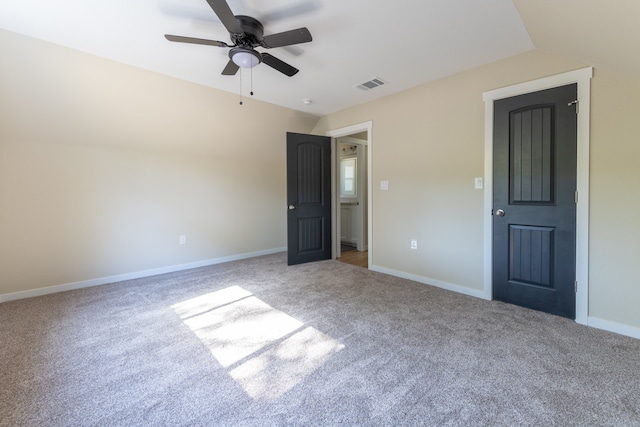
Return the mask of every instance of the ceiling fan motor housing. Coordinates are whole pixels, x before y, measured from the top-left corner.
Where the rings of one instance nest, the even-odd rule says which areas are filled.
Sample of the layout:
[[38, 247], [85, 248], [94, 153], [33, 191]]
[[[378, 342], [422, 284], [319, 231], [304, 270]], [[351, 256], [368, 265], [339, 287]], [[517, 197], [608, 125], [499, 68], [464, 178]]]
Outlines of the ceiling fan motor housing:
[[251, 17], [243, 15], [237, 15], [235, 17], [241, 29], [243, 30], [244, 34], [238, 34], [230, 33], [231, 40], [238, 46], [253, 47], [261, 45], [261, 41], [263, 38], [264, 27], [259, 21]]

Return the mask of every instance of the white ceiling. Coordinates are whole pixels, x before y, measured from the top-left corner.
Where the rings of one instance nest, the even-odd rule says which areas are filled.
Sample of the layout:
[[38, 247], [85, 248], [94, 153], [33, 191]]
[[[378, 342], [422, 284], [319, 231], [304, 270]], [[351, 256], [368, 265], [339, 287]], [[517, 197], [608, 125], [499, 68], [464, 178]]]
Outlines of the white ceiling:
[[[165, 33], [230, 42], [227, 32], [205, 0], [3, 0], [0, 4], [0, 28], [34, 37], [124, 63], [238, 94], [242, 73], [243, 94], [247, 97], [252, 81], [255, 98], [293, 109], [323, 115], [533, 49], [532, 41], [512, 0], [344, 0], [227, 0], [234, 13], [252, 16], [263, 23], [266, 35], [306, 26], [313, 36], [313, 42], [290, 47], [272, 49], [268, 52], [301, 70], [298, 74], [289, 78], [263, 64], [232, 77], [219, 75], [228, 61], [227, 48], [167, 42], [163, 37]], [[385, 80], [388, 84], [370, 91], [362, 91], [354, 86], [375, 77]], [[312, 104], [304, 105], [302, 99], [312, 99]]]

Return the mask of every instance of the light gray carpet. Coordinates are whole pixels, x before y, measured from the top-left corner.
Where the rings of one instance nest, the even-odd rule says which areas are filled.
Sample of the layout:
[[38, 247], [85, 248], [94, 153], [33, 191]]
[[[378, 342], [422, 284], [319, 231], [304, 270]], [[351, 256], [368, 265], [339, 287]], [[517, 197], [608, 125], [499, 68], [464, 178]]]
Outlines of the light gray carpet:
[[0, 304], [0, 426], [100, 426], [187, 425], [191, 426], [338, 425], [498, 425], [621, 426], [640, 425], [640, 341], [576, 324], [569, 320], [497, 302], [488, 302], [333, 261], [287, 267], [284, 253], [98, 287]]

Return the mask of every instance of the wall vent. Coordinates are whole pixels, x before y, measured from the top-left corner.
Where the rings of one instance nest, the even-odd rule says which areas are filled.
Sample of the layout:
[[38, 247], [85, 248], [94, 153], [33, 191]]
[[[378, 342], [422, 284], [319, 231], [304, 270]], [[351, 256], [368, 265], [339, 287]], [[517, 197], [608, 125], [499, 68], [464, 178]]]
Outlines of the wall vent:
[[355, 86], [356, 87], [362, 90], [370, 90], [388, 83], [383, 80], [377, 77], [370, 80]]

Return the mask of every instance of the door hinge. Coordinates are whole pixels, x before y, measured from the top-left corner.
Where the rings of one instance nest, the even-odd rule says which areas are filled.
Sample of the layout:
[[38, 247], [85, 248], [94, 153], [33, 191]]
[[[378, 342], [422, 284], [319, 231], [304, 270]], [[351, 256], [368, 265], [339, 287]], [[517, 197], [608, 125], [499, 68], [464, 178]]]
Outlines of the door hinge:
[[576, 280], [574, 283], [574, 293], [577, 293], [578, 285]]
[[576, 114], [580, 113], [579, 112], [579, 102], [578, 100], [574, 100], [574, 101], [568, 103], [567, 105], [570, 106], [575, 104], [576, 108]]
[[574, 200], [577, 205], [578, 202], [578, 191], [575, 191], [574, 196]]

